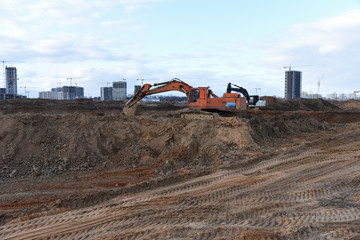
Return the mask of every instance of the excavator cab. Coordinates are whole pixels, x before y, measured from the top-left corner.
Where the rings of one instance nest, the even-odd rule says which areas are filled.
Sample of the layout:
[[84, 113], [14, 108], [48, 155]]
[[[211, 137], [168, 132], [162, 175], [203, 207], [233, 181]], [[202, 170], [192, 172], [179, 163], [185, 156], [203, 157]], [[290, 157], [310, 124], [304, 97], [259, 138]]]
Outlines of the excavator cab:
[[249, 103], [248, 101], [249, 106], [255, 106], [256, 104], [259, 100], [259, 96], [257, 95], [250, 95], [249, 98]]
[[196, 88], [192, 88], [189, 90], [188, 97], [188, 101], [187, 99], [188, 105], [189, 107], [202, 108], [206, 108], [208, 102], [209, 96], [208, 91], [209, 93], [209, 89], [206, 87], [200, 87]]
[[198, 98], [199, 100], [200, 96], [200, 90], [198, 89], [191, 89], [189, 94], [188, 101], [189, 103], [193, 103], [197, 101]]

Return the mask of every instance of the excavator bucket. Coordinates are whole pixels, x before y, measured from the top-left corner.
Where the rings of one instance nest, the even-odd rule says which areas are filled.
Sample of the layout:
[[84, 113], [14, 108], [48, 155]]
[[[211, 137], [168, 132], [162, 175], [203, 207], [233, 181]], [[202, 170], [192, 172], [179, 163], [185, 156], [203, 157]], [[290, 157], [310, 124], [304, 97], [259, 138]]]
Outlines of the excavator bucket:
[[135, 105], [131, 107], [125, 106], [124, 105], [123, 111], [124, 115], [129, 116], [134, 116], [136, 112], [137, 106], [138, 105]]

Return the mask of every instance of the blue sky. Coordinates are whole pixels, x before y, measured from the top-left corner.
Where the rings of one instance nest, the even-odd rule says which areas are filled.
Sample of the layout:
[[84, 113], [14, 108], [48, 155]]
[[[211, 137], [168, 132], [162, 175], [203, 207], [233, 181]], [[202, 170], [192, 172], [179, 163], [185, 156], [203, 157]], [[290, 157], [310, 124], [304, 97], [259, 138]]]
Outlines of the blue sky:
[[128, 85], [128, 94], [132, 92], [133, 86], [139, 78], [151, 83], [161, 82], [177, 77], [193, 86], [209, 86], [219, 95], [224, 92], [228, 82], [232, 82], [247, 88], [250, 93], [255, 93], [255, 88], [262, 88], [257, 94], [284, 97], [284, 66], [292, 65], [294, 69], [303, 71], [303, 91], [317, 93], [317, 80], [323, 76], [321, 83], [321, 93], [343, 92], [350, 93], [360, 89], [358, 69], [360, 46], [360, 0], [323, 0], [311, 1], [259, 0], [255, 1], [227, 0], [95, 0], [91, 1], [79, 0], [48, 1], [14, 0], [10, 1], [0, 0], [0, 60], [8, 61], [5, 65], [18, 67], [19, 86], [26, 86], [32, 97], [38, 97], [38, 91], [48, 90], [52, 87], [69, 84], [68, 78], [73, 78], [72, 82], [85, 88], [85, 96], [100, 96], [99, 88], [110, 82], [127, 79]]

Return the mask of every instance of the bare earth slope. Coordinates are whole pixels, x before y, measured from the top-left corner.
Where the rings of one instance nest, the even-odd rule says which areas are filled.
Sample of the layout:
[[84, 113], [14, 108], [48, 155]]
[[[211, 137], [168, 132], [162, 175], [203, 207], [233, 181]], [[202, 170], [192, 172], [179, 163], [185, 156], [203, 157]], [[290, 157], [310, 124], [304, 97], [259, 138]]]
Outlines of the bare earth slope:
[[[287, 112], [271, 111], [239, 112], [238, 116], [222, 117], [212, 120], [187, 120], [179, 118], [178, 111], [146, 110], [145, 114], [131, 117], [110, 113], [98, 108], [99, 115], [83, 109], [80, 113], [22, 114], [15, 112], [1, 116], [1, 121], [6, 128], [1, 128], [0, 141], [3, 148], [0, 199], [0, 239], [319, 239], [360, 239], [360, 137], [360, 112], [326, 111]], [[41, 164], [46, 158], [48, 165]]]
[[115, 166], [125, 168], [140, 166], [160, 167], [167, 163], [169, 170], [175, 167], [194, 166], [199, 164], [204, 165], [214, 163], [220, 155], [226, 155], [226, 151], [234, 150], [246, 153], [248, 148], [253, 149], [258, 147], [251, 136], [251, 128], [248, 120], [235, 117], [229, 118], [221, 118], [210, 121], [191, 121], [182, 119], [179, 117], [173, 118], [128, 117], [121, 115], [94, 116], [74, 113], [76, 114], [51, 115], [37, 114], [15, 114], [0, 116], [0, 120], [3, 124], [0, 133], [0, 149], [3, 154], [2, 159], [3, 167], [0, 171], [0, 177], [29, 176], [51, 176], [65, 172], [92, 169], [98, 166]]
[[[64, 238], [69, 239], [91, 238], [104, 239], [112, 238], [137, 239], [143, 238], [166, 239], [172, 238], [213, 239], [235, 238], [242, 239], [305, 239], [317, 237], [333, 238], [359, 238], [360, 205], [360, 141], [354, 137], [360, 133], [360, 124], [352, 124], [353, 136], [339, 134], [325, 146], [298, 149], [294, 152], [283, 153], [265, 160], [231, 170], [220, 170], [210, 175], [136, 194], [121, 196], [104, 203], [86, 208], [24, 221], [13, 221], [3, 226], [0, 230], [2, 239]], [[343, 145], [338, 145], [339, 140]]]

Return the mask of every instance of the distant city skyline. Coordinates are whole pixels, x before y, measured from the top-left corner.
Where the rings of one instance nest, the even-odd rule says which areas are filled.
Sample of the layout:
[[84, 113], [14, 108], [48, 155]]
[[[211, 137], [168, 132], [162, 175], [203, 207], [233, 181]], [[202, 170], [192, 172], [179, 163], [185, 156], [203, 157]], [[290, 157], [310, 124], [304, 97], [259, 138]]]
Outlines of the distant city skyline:
[[138, 79], [145, 79], [144, 82], [153, 83], [167, 81], [175, 77], [179, 78], [193, 86], [210, 86], [215, 93], [220, 95], [225, 91], [228, 81], [246, 88], [252, 95], [260, 88], [257, 94], [284, 97], [284, 66], [290, 66], [303, 73], [302, 90], [317, 93], [318, 81], [325, 74], [321, 82], [320, 93], [327, 94], [336, 91], [347, 93], [360, 90], [357, 70], [360, 59], [360, 44], [360, 0], [340, 0], [297, 1], [273, 0], [242, 1], [232, 0], [225, 1], [187, 0], [110, 0], [106, 1], [58, 0], [51, 1], [17, 0], [10, 1], [0, 0], [0, 47], [0, 59], [5, 66], [16, 67], [18, 71], [18, 86], [27, 87], [31, 97], [36, 97], [38, 92], [60, 85], [65, 85], [71, 78], [73, 83], [85, 87], [85, 96], [99, 96], [99, 88], [107, 85], [103, 82], [119, 81], [126, 79], [129, 90], [139, 83]]

